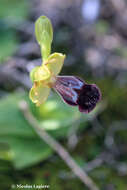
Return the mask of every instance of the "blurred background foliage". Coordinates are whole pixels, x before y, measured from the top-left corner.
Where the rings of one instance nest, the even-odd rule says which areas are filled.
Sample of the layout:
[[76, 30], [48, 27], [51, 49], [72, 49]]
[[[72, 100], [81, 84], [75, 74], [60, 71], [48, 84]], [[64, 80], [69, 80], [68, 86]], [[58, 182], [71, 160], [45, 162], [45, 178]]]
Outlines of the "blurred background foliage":
[[4, 61], [5, 60], [15, 52], [18, 45], [18, 37], [16, 36], [16, 32], [13, 27], [20, 24], [21, 21], [21, 23], [27, 18], [28, 12], [28, 2], [24, 0], [22, 0], [19, 4], [19, 1], [15, 0], [10, 1], [8, 0], [1, 0], [0, 3], [1, 4], [0, 9], [0, 46], [0, 61]]
[[[127, 0], [79, 0], [75, 1], [69, 0], [33, 0], [29, 1], [21, 0], [0, 0], [0, 189], [6, 190], [11, 189], [11, 184], [49, 184], [51, 190], [69, 190], [86, 189], [83, 185], [71, 172], [65, 164], [53, 150], [38, 137], [19, 109], [19, 102], [24, 98], [28, 103], [31, 111], [38, 121], [41, 127], [43, 128], [66, 148], [79, 165], [86, 171], [102, 190], [127, 190], [127, 81]], [[38, 108], [31, 103], [28, 97], [28, 91], [31, 86], [29, 75], [30, 70], [36, 65], [41, 65], [39, 48], [35, 39], [34, 30], [34, 26], [35, 20], [41, 15], [46, 15], [51, 19], [54, 27], [54, 36], [52, 52], [56, 51], [67, 54], [67, 57], [61, 75], [74, 75], [82, 77], [87, 83], [96, 83], [100, 88], [102, 92], [102, 101], [98, 105], [94, 111], [87, 115], [80, 113], [77, 108], [70, 107], [62, 102], [60, 98], [53, 92], [45, 103]]]

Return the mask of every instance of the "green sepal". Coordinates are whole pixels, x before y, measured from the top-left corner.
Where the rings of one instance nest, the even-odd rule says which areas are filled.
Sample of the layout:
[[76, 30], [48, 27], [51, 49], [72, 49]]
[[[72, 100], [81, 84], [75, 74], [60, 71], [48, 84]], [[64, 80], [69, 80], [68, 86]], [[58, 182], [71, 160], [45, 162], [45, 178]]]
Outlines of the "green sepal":
[[43, 60], [46, 60], [50, 54], [51, 49], [51, 45], [53, 38], [53, 30], [52, 25], [49, 19], [45, 16], [40, 16], [37, 20], [35, 24], [35, 32], [36, 38], [38, 42], [41, 47], [41, 51], [43, 58]]

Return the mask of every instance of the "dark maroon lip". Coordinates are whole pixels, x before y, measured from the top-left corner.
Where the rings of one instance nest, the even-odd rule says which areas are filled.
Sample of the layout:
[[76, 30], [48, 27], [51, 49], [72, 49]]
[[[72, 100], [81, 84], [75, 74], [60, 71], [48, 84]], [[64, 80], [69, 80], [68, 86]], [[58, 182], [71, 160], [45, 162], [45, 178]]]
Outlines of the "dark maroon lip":
[[85, 84], [82, 88], [79, 95], [77, 102], [77, 103], [79, 107], [79, 111], [81, 112], [88, 113], [92, 111], [95, 107], [98, 102], [99, 102], [101, 98], [101, 94], [99, 88], [94, 84]]
[[61, 96], [65, 103], [66, 103], [72, 106], [77, 106], [79, 107], [79, 111], [84, 113], [88, 113], [92, 111], [95, 107], [97, 103], [101, 100], [101, 93], [99, 89], [96, 85], [97, 84], [88, 84], [84, 81], [81, 79], [77, 77], [73, 76], [58, 76], [56, 82], [53, 87], [60, 96]]

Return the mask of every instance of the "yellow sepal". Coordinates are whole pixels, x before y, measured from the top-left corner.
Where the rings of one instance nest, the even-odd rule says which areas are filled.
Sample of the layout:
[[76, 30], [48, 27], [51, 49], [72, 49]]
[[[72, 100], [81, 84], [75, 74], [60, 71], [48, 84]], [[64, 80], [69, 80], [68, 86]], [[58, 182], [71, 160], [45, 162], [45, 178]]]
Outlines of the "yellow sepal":
[[66, 56], [61, 53], [54, 53], [50, 55], [46, 61], [45, 63], [44, 61], [44, 65], [48, 68], [52, 75], [56, 75], [55, 76], [59, 74], [62, 68], [64, 61], [65, 57]]
[[35, 71], [33, 72], [32, 77], [33, 78], [32, 81], [37, 81], [35, 82], [40, 81], [45, 81], [51, 77], [51, 73], [48, 68], [44, 65], [36, 67]]
[[48, 97], [50, 92], [50, 88], [47, 86], [42, 83], [44, 82], [38, 82], [34, 83], [34, 84], [29, 93], [29, 96], [33, 103], [36, 103], [37, 106], [39, 106], [46, 101]]

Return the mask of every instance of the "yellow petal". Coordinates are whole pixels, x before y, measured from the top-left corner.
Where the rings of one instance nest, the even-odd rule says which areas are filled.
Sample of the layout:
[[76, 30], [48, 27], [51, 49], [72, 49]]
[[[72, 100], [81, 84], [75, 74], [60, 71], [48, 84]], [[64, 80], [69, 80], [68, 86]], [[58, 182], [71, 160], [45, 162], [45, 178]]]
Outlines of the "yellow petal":
[[43, 81], [48, 79], [49, 77], [50, 79], [51, 74], [48, 68], [44, 65], [40, 66], [37, 67], [32, 75], [33, 77], [33, 81]]
[[37, 82], [39, 83], [35, 83], [33, 87], [32, 87], [30, 91], [29, 96], [33, 103], [36, 103], [37, 106], [40, 106], [40, 104], [44, 103], [48, 97], [49, 96], [50, 88], [49, 87], [44, 85], [42, 82]]
[[59, 74], [62, 68], [64, 61], [65, 57], [66, 56], [60, 53], [54, 53], [52, 54], [51, 54], [44, 64], [46, 67], [47, 65], [47, 67], [51, 73], [51, 74], [55, 75], [55, 76]]

